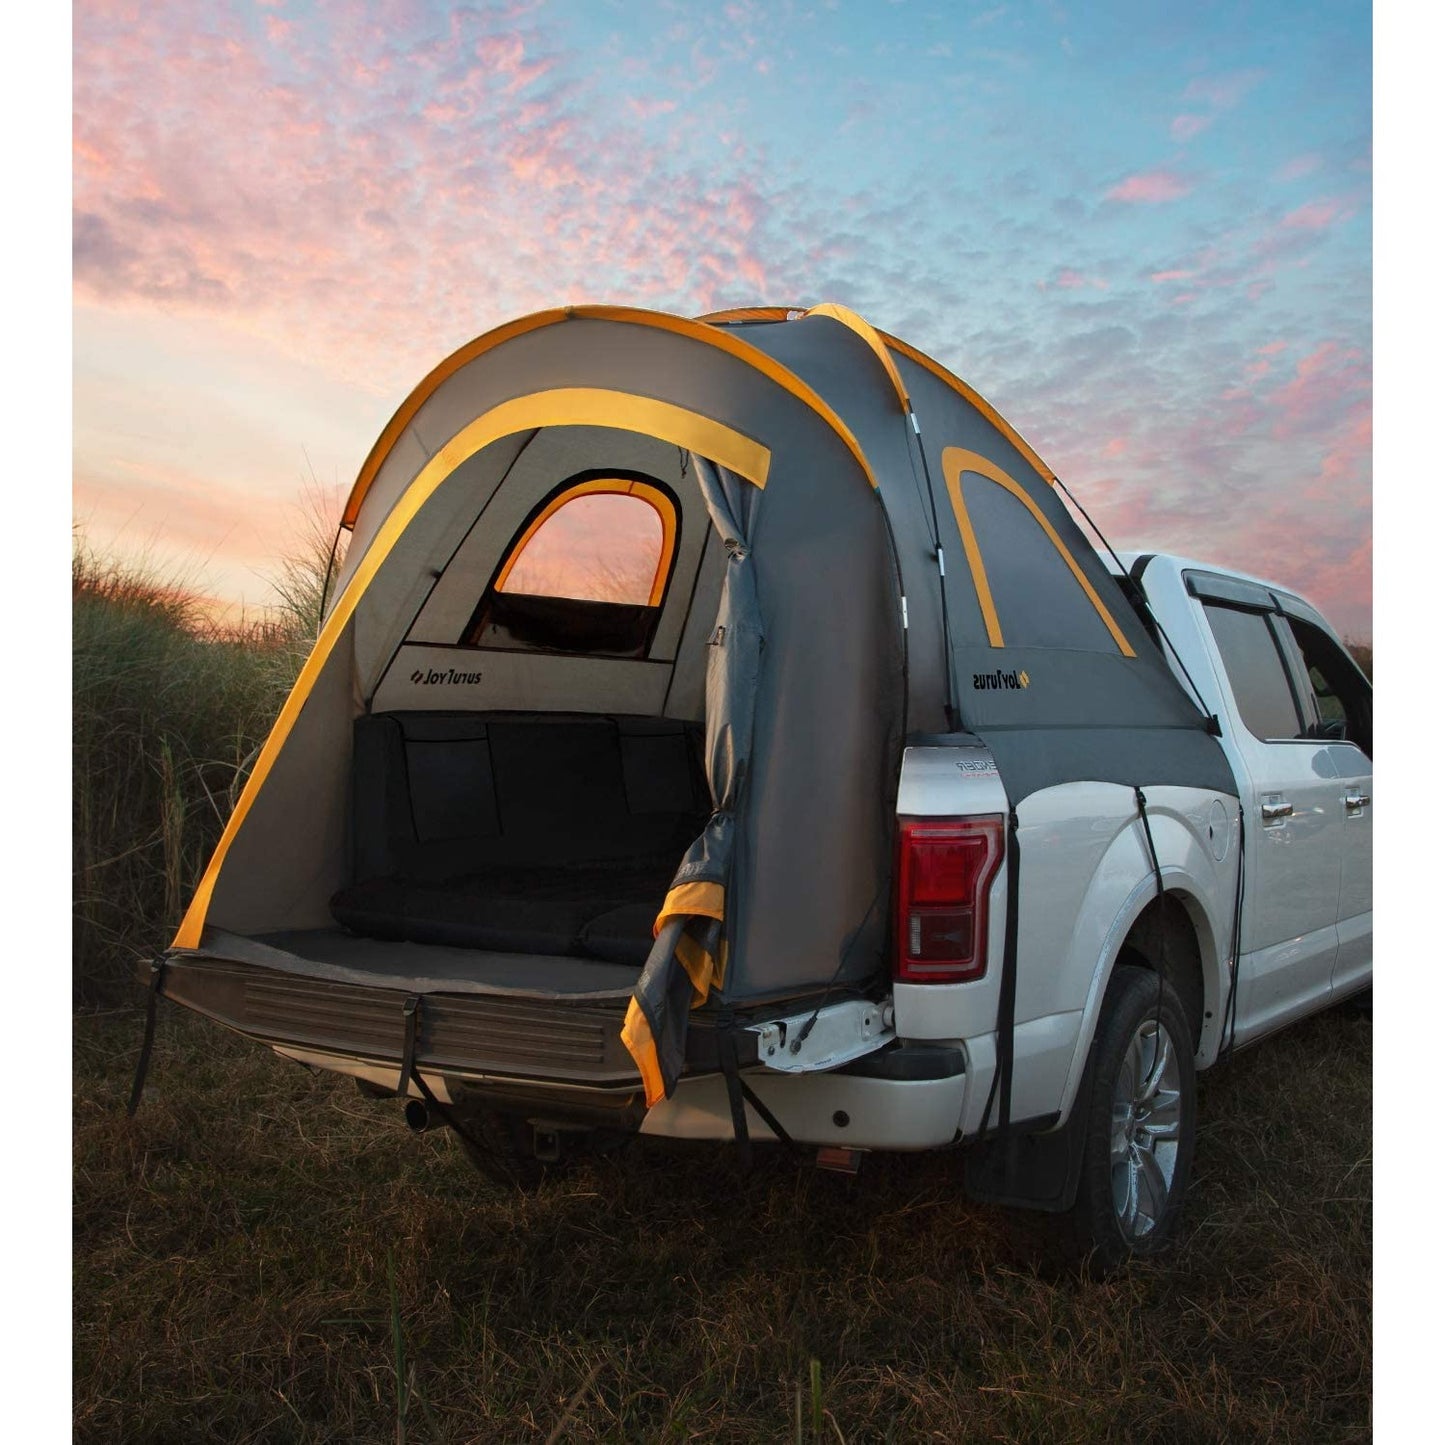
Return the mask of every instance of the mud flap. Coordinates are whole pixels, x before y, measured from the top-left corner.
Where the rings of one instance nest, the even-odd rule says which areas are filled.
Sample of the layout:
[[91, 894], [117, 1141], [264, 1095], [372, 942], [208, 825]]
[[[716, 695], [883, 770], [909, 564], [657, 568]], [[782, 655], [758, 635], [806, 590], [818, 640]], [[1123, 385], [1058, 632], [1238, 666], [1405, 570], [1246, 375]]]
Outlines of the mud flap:
[[1012, 1133], [986, 1140], [965, 1150], [964, 1184], [967, 1195], [978, 1202], [1057, 1213], [1065, 1212], [1074, 1206], [1080, 1181], [1094, 1071], [1094, 1051], [1092, 1045], [1069, 1118], [1061, 1127], [1046, 1133]]

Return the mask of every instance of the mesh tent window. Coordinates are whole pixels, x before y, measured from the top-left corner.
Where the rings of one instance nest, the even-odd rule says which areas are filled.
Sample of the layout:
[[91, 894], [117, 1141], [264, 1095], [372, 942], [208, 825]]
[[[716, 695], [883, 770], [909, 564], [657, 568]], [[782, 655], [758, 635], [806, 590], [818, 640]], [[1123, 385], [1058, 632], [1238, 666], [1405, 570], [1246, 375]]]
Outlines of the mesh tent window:
[[625, 657], [646, 656], [665, 600], [676, 557], [679, 513], [676, 496], [658, 480], [633, 473], [576, 476], [558, 486], [529, 516], [508, 548], [457, 642], [469, 647]]

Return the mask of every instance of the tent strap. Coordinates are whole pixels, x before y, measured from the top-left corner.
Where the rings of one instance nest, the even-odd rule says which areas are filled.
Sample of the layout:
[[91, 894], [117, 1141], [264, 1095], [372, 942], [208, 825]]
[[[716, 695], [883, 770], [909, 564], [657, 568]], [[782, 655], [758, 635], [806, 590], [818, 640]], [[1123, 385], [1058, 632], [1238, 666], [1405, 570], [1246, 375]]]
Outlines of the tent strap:
[[752, 1151], [746, 1116], [745, 1102], [751, 1106], [778, 1140], [793, 1154], [800, 1152], [798, 1146], [778, 1119], [742, 1076], [739, 1067], [736, 1037], [737, 1025], [735, 1017], [729, 1009], [721, 1015], [717, 1030], [719, 1062], [725, 1083], [740, 1165], [745, 1171], [751, 1167]]
[[424, 1079], [417, 1062], [415, 1046], [419, 1031], [422, 997], [414, 995], [407, 999], [403, 1009], [405, 1035], [402, 1067], [397, 1093], [404, 1097], [413, 1083], [429, 1109], [481, 1158], [493, 1160], [492, 1170], [486, 1171], [497, 1182], [510, 1182], [506, 1168], [497, 1151], [464, 1126], [454, 1109], [441, 1101]]
[[738, 1082], [742, 1095], [760, 1116], [779, 1141], [792, 1155], [800, 1152], [798, 1146], [777, 1118], [745, 1080], [739, 1074]]
[[1008, 814], [1006, 847], [1008, 872], [1004, 957], [1002, 963], [997, 1031], [997, 1067], [1000, 1081], [998, 1134], [1001, 1138], [1007, 1136], [1010, 1127], [1012, 1083], [1015, 1046], [1020, 874], [1020, 854], [1017, 811], [1011, 803]]
[[719, 1060], [724, 1079], [740, 1166], [745, 1171], [751, 1167], [752, 1155], [737, 1054], [735, 1019], [729, 1010], [722, 1014], [718, 1029]]
[[153, 1048], [157, 1015], [158, 1002], [161, 992], [165, 969], [165, 960], [156, 957], [151, 964], [143, 1041], [127, 1107], [127, 1117], [134, 1118], [141, 1100]]

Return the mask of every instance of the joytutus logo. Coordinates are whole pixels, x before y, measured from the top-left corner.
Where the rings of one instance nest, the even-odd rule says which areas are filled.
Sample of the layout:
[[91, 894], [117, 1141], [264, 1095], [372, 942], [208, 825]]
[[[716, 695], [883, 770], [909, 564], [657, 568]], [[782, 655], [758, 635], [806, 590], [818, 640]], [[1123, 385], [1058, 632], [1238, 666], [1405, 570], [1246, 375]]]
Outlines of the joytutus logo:
[[1031, 679], [1026, 671], [1015, 670], [1007, 672], [997, 670], [989, 673], [977, 673], [973, 675], [972, 684], [974, 690], [995, 690], [1002, 689], [1015, 690], [1028, 688]]
[[482, 682], [484, 676], [479, 672], [463, 672], [452, 669], [426, 670], [417, 669], [411, 674], [410, 681], [415, 685], [451, 684], [456, 685], [474, 685]]

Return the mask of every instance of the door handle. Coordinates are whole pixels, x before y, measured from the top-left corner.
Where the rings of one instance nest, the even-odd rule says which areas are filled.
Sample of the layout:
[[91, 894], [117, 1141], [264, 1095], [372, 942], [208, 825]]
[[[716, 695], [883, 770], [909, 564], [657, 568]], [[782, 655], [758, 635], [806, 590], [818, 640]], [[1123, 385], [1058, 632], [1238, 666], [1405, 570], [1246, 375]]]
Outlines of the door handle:
[[1348, 792], [1344, 799], [1345, 807], [1347, 816], [1360, 816], [1371, 801], [1370, 795], [1354, 792]]
[[1265, 827], [1276, 826], [1282, 826], [1285, 820], [1291, 816], [1293, 812], [1292, 804], [1286, 801], [1281, 800], [1262, 803], [1261, 813]]

